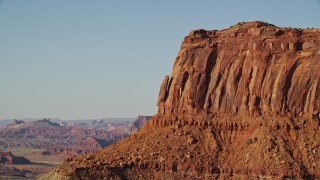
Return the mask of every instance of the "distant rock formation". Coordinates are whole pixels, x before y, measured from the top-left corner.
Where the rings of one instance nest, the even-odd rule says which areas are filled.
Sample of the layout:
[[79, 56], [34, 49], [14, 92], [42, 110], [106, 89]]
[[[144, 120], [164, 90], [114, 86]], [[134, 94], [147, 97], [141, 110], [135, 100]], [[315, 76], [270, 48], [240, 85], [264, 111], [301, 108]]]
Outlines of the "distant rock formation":
[[[82, 154], [87, 154], [100, 150], [105, 147], [109, 146], [119, 140], [128, 136], [132, 133], [135, 132], [145, 125], [146, 123], [152, 116], [147, 116], [139, 115], [134, 122], [133, 122], [127, 126], [123, 126], [112, 128], [111, 128], [106, 132], [104, 133], [107, 133], [114, 136], [114, 137], [110, 136], [110, 138], [105, 139], [107, 138], [98, 139], [100, 138], [91, 137], [93, 134], [85, 131], [88, 131], [78, 127], [73, 127], [70, 131], [71, 134], [78, 134], [84, 136], [89, 136], [84, 140], [78, 141], [75, 145], [66, 147], [52, 147], [45, 149], [47, 150], [41, 153], [44, 155], [52, 155], [56, 156], [69, 157]], [[101, 131], [102, 133], [101, 129], [95, 133], [96, 134]], [[98, 122], [100, 124], [102, 124], [105, 122]], [[100, 126], [99, 126], [99, 130], [102, 127]], [[96, 124], [97, 122], [93, 122]]]
[[[128, 117], [123, 119], [103, 119], [96, 121], [82, 121], [78, 122], [76, 121], [71, 123], [67, 122], [63, 122], [57, 123], [47, 119], [26, 122], [18, 120], [15, 120], [6, 126], [0, 127], [0, 146], [5, 147], [22, 147], [44, 149], [43, 155], [67, 157], [83, 154], [87, 154], [101, 149], [128, 136], [133, 132], [128, 129], [132, 129], [131, 120], [130, 122]], [[137, 119], [141, 119], [141, 123], [143, 123], [143, 116], [141, 116]]]
[[44, 155], [49, 156], [54, 156], [69, 157], [82, 154], [86, 154], [91, 153], [95, 151], [101, 150], [101, 149], [110, 145], [116, 141], [114, 139], [110, 140], [102, 139], [98, 139], [91, 137], [87, 137], [85, 140], [77, 142], [75, 145], [67, 147], [53, 147], [47, 148], [47, 150], [41, 153]]
[[184, 39], [179, 53], [174, 64], [171, 76], [166, 76], [161, 86], [158, 101], [159, 112], [150, 119], [144, 127], [127, 138], [100, 151], [88, 155], [69, 158], [57, 169], [42, 178], [58, 177], [68, 179], [234, 179], [320, 179], [320, 125], [319, 121], [320, 103], [320, 29], [303, 29], [281, 28], [267, 23], [256, 21], [257, 22], [240, 23], [227, 29], [218, 31], [197, 30], [193, 31]]
[[0, 164], [31, 164], [31, 162], [27, 159], [23, 157], [15, 156], [10, 152], [0, 152]]
[[20, 120], [13, 119], [15, 120], [11, 121], [13, 122], [7, 125], [9, 127], [10, 126], [14, 126], [19, 124], [26, 123], [24, 121]]
[[13, 167], [9, 167], [5, 165], [1, 164], [0, 165], [0, 179], [8, 179], [8, 175], [11, 176], [9, 179], [28, 179], [27, 176], [28, 175], [33, 173], [29, 170], [17, 169], [19, 168]]
[[44, 120], [40, 120], [31, 122], [26, 122], [17, 120], [13, 120], [13, 122], [12, 123], [7, 125], [7, 127], [1, 128], [0, 135], [0, 137], [8, 137], [6, 138], [15, 137], [28, 137], [32, 138], [37, 137], [58, 137], [68, 132], [69, 131], [69, 127], [63, 127], [58, 124], [59, 123], [52, 122], [48, 119], [42, 119]]
[[139, 115], [135, 121], [131, 124], [129, 126], [129, 130], [132, 132], [134, 132], [140, 129], [146, 124], [148, 120], [152, 118], [152, 116], [147, 116]]
[[103, 141], [92, 137], [87, 137], [84, 141], [80, 142], [77, 143], [78, 146], [91, 148], [96, 149], [101, 149], [106, 146], [106, 142]]

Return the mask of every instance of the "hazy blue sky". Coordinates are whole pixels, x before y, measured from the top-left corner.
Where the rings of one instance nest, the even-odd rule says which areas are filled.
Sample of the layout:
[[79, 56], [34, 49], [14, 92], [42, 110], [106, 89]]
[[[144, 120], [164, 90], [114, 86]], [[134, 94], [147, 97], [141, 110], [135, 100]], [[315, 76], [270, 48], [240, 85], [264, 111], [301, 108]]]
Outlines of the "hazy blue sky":
[[160, 85], [165, 75], [170, 74], [174, 60], [184, 36], [192, 29], [219, 29], [226, 28], [240, 21], [262, 20], [279, 26], [292, 27], [320, 27], [320, 0], [225, 0], [221, 1], [169, 0], [154, 1], [140, 0], [115, 1], [99, 0], [92, 1], [86, 0], [5, 0], [0, 2], [0, 119], [7, 118], [42, 117], [54, 117], [66, 119], [85, 118], [120, 117], [131, 117], [140, 114], [151, 115], [157, 112], [156, 102]]

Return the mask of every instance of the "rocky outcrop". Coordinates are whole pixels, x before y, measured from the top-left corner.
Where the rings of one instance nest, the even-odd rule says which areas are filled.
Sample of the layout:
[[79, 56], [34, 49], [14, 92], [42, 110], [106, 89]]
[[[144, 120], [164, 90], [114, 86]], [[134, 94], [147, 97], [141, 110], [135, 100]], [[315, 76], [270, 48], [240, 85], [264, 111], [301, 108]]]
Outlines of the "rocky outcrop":
[[49, 156], [54, 156], [69, 157], [78, 155], [83, 154], [87, 154], [100, 150], [105, 147], [110, 145], [116, 141], [114, 140], [98, 139], [91, 137], [87, 137], [85, 140], [81, 141], [72, 146], [64, 147], [51, 147], [42, 152], [42, 155]]
[[31, 162], [27, 159], [23, 157], [15, 156], [10, 152], [0, 152], [0, 164], [31, 164]]
[[286, 28], [281, 28], [262, 22], [240, 23], [225, 30], [217, 31], [196, 30], [191, 32], [184, 40], [175, 62], [171, 76], [166, 76], [161, 86], [158, 101], [159, 112], [139, 131], [126, 139], [93, 154], [69, 158], [56, 170], [43, 178], [57, 177], [69, 179], [88, 179], [93, 178], [104, 179], [254, 179], [260, 178], [281, 179], [320, 179], [320, 172], [320, 125], [320, 79], [320, 29], [314, 29], [305, 30]]
[[8, 124], [7, 127], [13, 126], [25, 123], [25, 122], [21, 120], [17, 120], [15, 119], [11, 122], [13, 123]]
[[87, 137], [84, 141], [78, 142], [77, 145], [85, 148], [100, 149], [109, 145], [113, 143], [109, 143], [104, 139], [98, 139], [91, 137]]
[[194, 30], [184, 39], [178, 56], [175, 61], [171, 77], [166, 76], [161, 86], [158, 101], [159, 113], [171, 116], [176, 115], [180, 118], [190, 119], [194, 116], [212, 113], [233, 113], [249, 115], [268, 115], [273, 114], [295, 116], [309, 115], [320, 112], [320, 41], [320, 30], [300, 30], [284, 28], [279, 28], [263, 22], [254, 22], [250, 23], [240, 23], [226, 30], [218, 31]]
[[28, 175], [31, 174], [32, 174], [32, 172], [28, 170], [19, 169], [15, 167], [10, 167], [0, 164], [0, 179], [28, 179]]
[[84, 154], [88, 154], [98, 150], [101, 150], [99, 149], [91, 149], [75, 147], [53, 147], [51, 148], [47, 148], [46, 151], [41, 152], [42, 155], [47, 156], [53, 156], [66, 157], [70, 157], [79, 155]]
[[58, 123], [52, 122], [48, 119], [41, 119], [43, 120], [39, 120], [31, 122], [27, 122], [16, 120], [15, 120], [10, 124], [0, 129], [0, 137], [5, 138], [14, 138], [19, 137], [19, 138], [23, 137], [30, 138], [42, 137], [51, 138], [57, 138], [62, 136], [70, 131], [70, 127], [64, 127], [59, 125]]
[[148, 120], [152, 118], [152, 116], [147, 116], [139, 115], [133, 123], [128, 126], [130, 132], [134, 132], [140, 129], [146, 124]]

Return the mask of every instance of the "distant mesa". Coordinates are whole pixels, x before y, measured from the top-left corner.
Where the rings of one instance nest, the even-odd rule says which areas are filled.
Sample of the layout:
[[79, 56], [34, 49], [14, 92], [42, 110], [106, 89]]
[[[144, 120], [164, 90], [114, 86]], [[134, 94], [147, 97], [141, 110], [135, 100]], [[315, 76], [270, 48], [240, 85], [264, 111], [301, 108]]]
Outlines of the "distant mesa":
[[8, 137], [6, 138], [15, 137], [24, 137], [28, 138], [39, 137], [60, 137], [61, 135], [66, 133], [69, 129], [68, 127], [61, 127], [59, 123], [53, 122], [48, 119], [41, 119], [43, 120], [31, 121], [33, 122], [28, 122], [17, 120], [13, 120], [13, 122], [9, 124], [5, 127], [2, 127], [0, 133], [0, 137]]
[[80, 142], [77, 143], [78, 146], [97, 149], [102, 149], [102, 148], [107, 146], [108, 145], [107, 142], [101, 139], [97, 139], [93, 137], [87, 137], [84, 141]]
[[[142, 127], [150, 117], [140, 116], [135, 120], [134, 118], [115, 118], [93, 119], [63, 121], [58, 119], [43, 119], [37, 120], [29, 118], [21, 120], [4, 120], [0, 125], [0, 146], [3, 151], [14, 151], [17, 149], [26, 149], [27, 153], [32, 153], [34, 160], [41, 162], [40, 168], [37, 163], [31, 166], [14, 166], [17, 164], [26, 164], [31, 163], [27, 159], [13, 155], [9, 152], [0, 152], [0, 179], [8, 176], [14, 176], [18, 178], [28, 179], [36, 174], [49, 172], [48, 171], [53, 168], [51, 164], [55, 164], [60, 163], [63, 159], [79, 155], [84, 155], [98, 151], [118, 141], [127, 137], [138, 129]], [[45, 167], [42, 164], [50, 164], [51, 165]]]
[[134, 122], [130, 118], [118, 119], [114, 118], [106, 119], [93, 120], [65, 122], [61, 121], [59, 123], [53, 122], [49, 119], [45, 119], [28, 122], [17, 120], [13, 120], [13, 122], [4, 127], [0, 127], [0, 138], [0, 146], [5, 148], [16, 147], [22, 147], [44, 149], [41, 155], [48, 156], [70, 157], [75, 155], [86, 154], [99, 150], [127, 137], [134, 132], [141, 128], [150, 118], [150, 116], [144, 116], [140, 115]]
[[133, 123], [129, 125], [129, 130], [132, 132], [134, 132], [140, 129], [146, 124], [148, 120], [152, 118], [152, 116], [147, 116], [139, 115]]
[[24, 123], [26, 123], [22, 120], [18, 120], [14, 119], [12, 123], [11, 123], [6, 126], [13, 126], [18, 125]]
[[0, 152], [0, 164], [11, 164], [9, 165], [18, 164], [31, 164], [30, 160], [26, 159], [26, 158], [13, 155], [11, 152]]
[[42, 155], [49, 156], [56, 156], [69, 157], [81, 154], [87, 154], [96, 151], [101, 150], [101, 149], [110, 145], [116, 141], [112, 141], [105, 139], [99, 139], [92, 137], [88, 137], [84, 140], [79, 141], [72, 146], [66, 147], [55, 147], [47, 148], [47, 150], [42, 152]]
[[50, 119], [44, 119], [36, 121], [34, 123], [44, 124], [48, 124], [52, 126], [56, 126], [60, 127], [60, 124], [55, 122], [51, 122]]
[[15, 119], [11, 122], [13, 123], [8, 124], [7, 127], [19, 125], [23, 125], [23, 124], [31, 126], [31, 125], [36, 124], [44, 124], [52, 126], [60, 126], [60, 124], [55, 122], [50, 121], [50, 119], [44, 119], [30, 122], [26, 122], [22, 120], [17, 120]]

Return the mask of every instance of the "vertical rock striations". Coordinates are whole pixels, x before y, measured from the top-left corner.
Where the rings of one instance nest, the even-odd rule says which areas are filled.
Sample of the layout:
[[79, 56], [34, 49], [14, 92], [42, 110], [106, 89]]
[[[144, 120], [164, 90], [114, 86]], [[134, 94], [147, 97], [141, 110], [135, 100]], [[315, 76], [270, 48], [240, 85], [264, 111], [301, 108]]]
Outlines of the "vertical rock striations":
[[173, 67], [173, 71], [170, 78], [166, 76], [161, 86], [158, 101], [159, 113], [167, 116], [169, 121], [174, 115], [181, 119], [190, 119], [209, 114], [229, 113], [253, 116], [258, 115], [291, 115], [298, 116], [309, 115], [320, 112], [320, 30], [301, 30], [277, 27], [263, 22], [253, 22], [249, 23], [240, 23], [226, 30], [218, 31], [194, 30], [184, 40]]
[[217, 31], [196, 30], [191, 32], [184, 40], [179, 53], [175, 61], [171, 76], [166, 76], [161, 85], [158, 101], [159, 112], [149, 120], [143, 128], [126, 139], [91, 155], [80, 156], [68, 159], [55, 171], [47, 175], [43, 179], [57, 178], [80, 179], [235, 179], [320, 179], [320, 111], [320, 29], [314, 29], [304, 30], [278, 27], [262, 22], [251, 22], [238, 24], [225, 30]]

